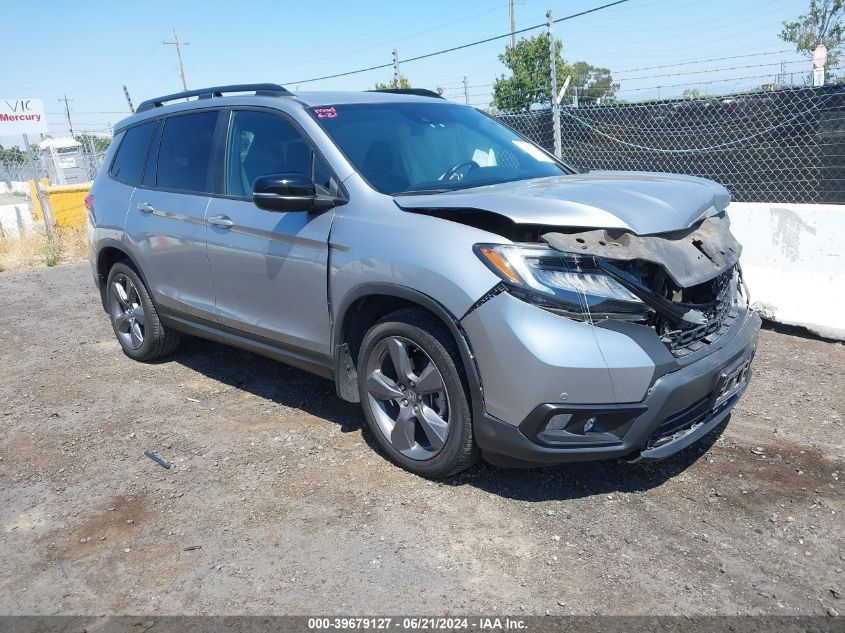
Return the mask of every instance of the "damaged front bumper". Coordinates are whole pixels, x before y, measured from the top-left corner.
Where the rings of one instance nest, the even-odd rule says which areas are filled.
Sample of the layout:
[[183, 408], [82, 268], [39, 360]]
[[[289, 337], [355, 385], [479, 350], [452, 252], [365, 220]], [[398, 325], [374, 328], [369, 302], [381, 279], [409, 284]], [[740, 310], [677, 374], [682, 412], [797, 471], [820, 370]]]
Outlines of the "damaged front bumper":
[[750, 365], [755, 351], [761, 321], [758, 314], [744, 308], [730, 329], [707, 355], [655, 379], [640, 402], [616, 404], [570, 404], [558, 401], [540, 404], [518, 425], [510, 424], [483, 411], [474, 421], [476, 439], [485, 458], [492, 463], [507, 466], [545, 465], [576, 461], [624, 457], [634, 462], [663, 459], [692, 444], [717, 426], [728, 416], [748, 385], [751, 375]]

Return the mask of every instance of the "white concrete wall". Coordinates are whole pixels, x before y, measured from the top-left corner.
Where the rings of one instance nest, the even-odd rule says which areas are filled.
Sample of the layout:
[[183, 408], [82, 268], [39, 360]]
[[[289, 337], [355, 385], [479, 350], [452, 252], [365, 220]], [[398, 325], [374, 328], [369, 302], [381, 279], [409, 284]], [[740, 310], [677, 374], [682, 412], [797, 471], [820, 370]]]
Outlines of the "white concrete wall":
[[0, 236], [7, 237], [18, 237], [21, 233], [33, 230], [35, 226], [35, 222], [27, 200], [22, 200], [20, 203], [0, 204]]
[[741, 264], [750, 292], [752, 304], [766, 318], [780, 323], [803, 326], [822, 336], [845, 341], [845, 205], [781, 204], [757, 203], [732, 203], [728, 209], [732, 231], [743, 246]]
[[28, 195], [30, 194], [29, 186], [28, 182], [22, 181], [11, 181], [9, 184], [4, 181], [0, 181], [0, 194], [9, 193], [16, 193]]

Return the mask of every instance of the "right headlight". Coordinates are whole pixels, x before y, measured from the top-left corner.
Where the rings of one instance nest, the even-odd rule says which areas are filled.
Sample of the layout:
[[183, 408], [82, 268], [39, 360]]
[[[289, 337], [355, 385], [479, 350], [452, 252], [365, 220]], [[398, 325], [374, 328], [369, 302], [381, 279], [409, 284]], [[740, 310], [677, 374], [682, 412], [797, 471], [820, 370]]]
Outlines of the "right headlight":
[[644, 320], [649, 310], [646, 305], [619, 282], [598, 269], [593, 257], [563, 253], [544, 245], [519, 245], [475, 244], [474, 250], [479, 259], [505, 283], [511, 293], [525, 300], [569, 317], [581, 319], [594, 319], [609, 318], [629, 320]]

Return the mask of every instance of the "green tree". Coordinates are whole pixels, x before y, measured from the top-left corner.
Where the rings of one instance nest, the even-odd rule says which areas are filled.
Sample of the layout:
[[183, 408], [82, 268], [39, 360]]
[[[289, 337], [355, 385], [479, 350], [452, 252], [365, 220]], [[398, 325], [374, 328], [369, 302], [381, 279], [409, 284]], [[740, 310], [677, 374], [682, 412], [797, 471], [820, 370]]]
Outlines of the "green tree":
[[[390, 81], [385, 83], [381, 82], [377, 82], [375, 86], [375, 90], [407, 89], [412, 89], [412, 86], [409, 80], [405, 76], [400, 74], [398, 84], [395, 79], [395, 78]], [[437, 94], [442, 96], [445, 92], [445, 88], [437, 86], [434, 90]]]
[[[522, 38], [512, 47], [508, 47], [504, 53], [499, 55], [499, 59], [513, 74], [509, 77], [502, 76], [495, 81], [493, 92], [493, 106], [500, 111], [527, 110], [533, 105], [549, 105], [552, 101], [551, 78], [551, 65], [548, 33], [528, 38]], [[580, 98], [593, 99], [613, 96], [620, 85], [613, 82], [611, 72], [605, 68], [598, 68], [582, 61], [569, 64], [562, 57], [563, 43], [559, 40], [555, 40], [556, 95], [562, 86], [567, 76], [571, 76], [571, 87], [578, 87]]]
[[92, 150], [97, 153], [104, 153], [109, 147], [111, 142], [111, 138], [87, 134], [82, 134], [75, 136], [75, 140], [80, 143], [85, 151]]
[[[24, 150], [17, 146], [5, 148], [0, 144], [0, 164], [5, 165], [18, 165], [27, 163], [27, 158]], [[34, 144], [30, 144], [30, 149], [33, 157], [37, 157], [38, 147]]]
[[[548, 34], [543, 34], [530, 38], [522, 38], [512, 47], [508, 47], [504, 53], [499, 55], [499, 59], [512, 73], [511, 77], [502, 76], [495, 81], [493, 91], [493, 105], [501, 111], [526, 110], [534, 104], [551, 104], [551, 70]], [[555, 41], [555, 54], [557, 74], [557, 91], [562, 86], [566, 75], [566, 65], [561, 56], [563, 42]]]
[[579, 89], [579, 97], [583, 99], [612, 98], [619, 88], [619, 84], [614, 82], [610, 70], [606, 68], [595, 67], [583, 61], [579, 61], [572, 65], [573, 82]]
[[388, 82], [377, 82], [375, 86], [375, 90], [402, 89], [409, 89], [412, 87], [409, 80], [405, 76], [400, 74], [399, 77], [399, 81], [397, 82], [395, 77]]
[[843, 17], [845, 17], [845, 5], [842, 0], [809, 0], [809, 13], [799, 16], [796, 21], [784, 22], [784, 28], [779, 37], [787, 42], [793, 43], [799, 52], [811, 54], [818, 45], [823, 44], [828, 48], [828, 66], [835, 66], [839, 59], [839, 51], [845, 40], [845, 26], [843, 26]]

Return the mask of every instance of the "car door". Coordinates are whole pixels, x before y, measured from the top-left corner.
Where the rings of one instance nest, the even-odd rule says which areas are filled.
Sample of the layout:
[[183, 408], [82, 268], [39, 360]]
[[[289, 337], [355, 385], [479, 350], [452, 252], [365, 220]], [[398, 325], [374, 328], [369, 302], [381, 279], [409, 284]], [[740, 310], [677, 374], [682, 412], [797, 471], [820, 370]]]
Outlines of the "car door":
[[167, 316], [188, 316], [206, 321], [216, 326], [214, 315], [214, 298], [206, 250], [206, 233], [205, 214], [209, 203], [213, 172], [211, 159], [218, 118], [223, 115], [219, 109], [168, 116], [159, 122], [145, 170], [143, 182], [133, 193], [127, 215], [126, 236], [133, 244], [140, 266], [157, 305]]
[[215, 296], [215, 312], [225, 335], [238, 344], [243, 337], [310, 359], [324, 359], [330, 355], [330, 323], [327, 288], [328, 240], [334, 212], [330, 210], [315, 212], [280, 212], [260, 209], [252, 201], [252, 184], [258, 176], [295, 172], [312, 176], [320, 189], [335, 195], [337, 183], [298, 126], [280, 112], [260, 109], [233, 109], [229, 120], [223, 169], [219, 179], [224, 195], [212, 198], [206, 217], [208, 221], [207, 245]]

